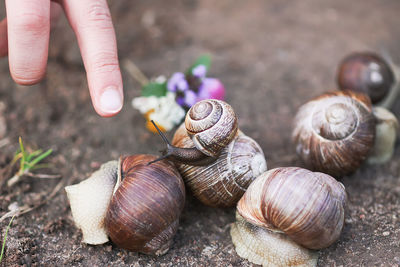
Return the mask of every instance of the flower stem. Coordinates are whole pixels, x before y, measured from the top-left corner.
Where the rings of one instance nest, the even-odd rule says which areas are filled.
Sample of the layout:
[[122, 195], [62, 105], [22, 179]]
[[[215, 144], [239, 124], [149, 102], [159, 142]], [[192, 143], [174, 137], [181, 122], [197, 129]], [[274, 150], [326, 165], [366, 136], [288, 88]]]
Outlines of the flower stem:
[[123, 64], [125, 68], [132, 77], [143, 86], [149, 83], [149, 80], [139, 68], [139, 67], [129, 60], [125, 60]]

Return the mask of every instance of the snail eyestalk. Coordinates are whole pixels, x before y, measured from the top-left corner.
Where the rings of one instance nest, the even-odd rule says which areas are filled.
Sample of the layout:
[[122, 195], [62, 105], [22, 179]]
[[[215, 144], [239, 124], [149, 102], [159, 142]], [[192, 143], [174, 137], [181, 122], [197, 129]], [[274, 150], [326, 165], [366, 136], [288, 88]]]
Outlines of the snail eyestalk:
[[216, 158], [208, 156], [196, 148], [195, 147], [191, 148], [181, 148], [171, 145], [166, 136], [162, 132], [153, 120], [151, 122], [154, 126], [158, 132], [162, 139], [166, 145], [166, 149], [162, 150], [163, 155], [156, 159], [148, 163], [148, 165], [152, 164], [158, 161], [165, 159], [169, 159], [173, 161], [176, 161], [190, 165], [205, 165], [216, 160]]

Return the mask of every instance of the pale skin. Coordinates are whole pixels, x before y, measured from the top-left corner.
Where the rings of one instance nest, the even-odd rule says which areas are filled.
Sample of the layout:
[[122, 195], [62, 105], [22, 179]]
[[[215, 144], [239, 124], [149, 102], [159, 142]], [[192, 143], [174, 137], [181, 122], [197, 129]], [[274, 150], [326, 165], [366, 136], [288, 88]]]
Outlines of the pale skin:
[[80, 49], [87, 76], [88, 84], [93, 106], [96, 111], [100, 116], [107, 117], [114, 116], [121, 110], [123, 102], [123, 84], [118, 60], [116, 39], [109, 9], [106, 0], [5, 0], [7, 17], [0, 21], [0, 57], [8, 55], [10, 73], [15, 82], [22, 85], [30, 85], [38, 83], [45, 75], [48, 56], [49, 38], [50, 30], [59, 15], [64, 12], [76, 36]]

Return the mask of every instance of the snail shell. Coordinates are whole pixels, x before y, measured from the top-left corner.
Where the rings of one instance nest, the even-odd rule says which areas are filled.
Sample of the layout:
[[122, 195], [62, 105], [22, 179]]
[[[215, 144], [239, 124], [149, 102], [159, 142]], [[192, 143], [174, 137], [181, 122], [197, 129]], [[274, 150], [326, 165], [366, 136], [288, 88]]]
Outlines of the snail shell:
[[185, 121], [185, 125], [189, 135], [191, 137], [195, 147], [203, 153], [211, 157], [217, 157], [223, 148], [230, 143], [237, 133], [237, 118], [231, 106], [224, 101], [209, 99], [200, 101], [191, 107], [186, 116]]
[[317, 254], [307, 249], [321, 249], [329, 246], [339, 238], [344, 222], [344, 216], [347, 198], [343, 185], [332, 177], [323, 173], [313, 172], [298, 167], [286, 167], [269, 170], [258, 177], [250, 186], [237, 205], [237, 215], [238, 221], [231, 227], [231, 236], [239, 256], [247, 258], [252, 262], [266, 266], [281, 266], [316, 265]]
[[311, 100], [300, 108], [295, 118], [292, 137], [296, 147], [296, 151], [307, 166], [315, 170], [330, 174], [334, 176], [340, 176], [348, 174], [355, 171], [367, 157], [370, 150], [374, 143], [375, 131], [375, 119], [372, 113], [371, 104], [369, 98], [365, 95], [350, 91], [336, 91], [338, 92], [327, 93]]
[[[235, 205], [250, 184], [256, 177], [267, 169], [266, 161], [262, 150], [258, 144], [252, 139], [239, 131], [238, 135], [221, 151], [219, 157], [213, 163], [203, 166], [196, 166], [175, 162], [186, 184], [197, 198], [205, 204], [210, 206], [227, 207]], [[188, 148], [194, 147], [194, 144], [184, 128], [186, 127], [182, 124], [175, 133], [172, 143], [177, 147]]]
[[157, 255], [166, 253], [178, 228], [178, 221], [184, 205], [185, 197], [184, 185], [179, 173], [173, 165], [166, 161], [158, 161], [149, 166], [148, 163], [157, 157], [150, 155], [136, 155], [122, 158], [119, 162], [113, 161], [105, 164], [88, 179], [76, 185], [66, 187], [67, 194], [70, 201], [72, 213], [76, 224], [82, 231], [85, 243], [92, 244], [101, 244], [108, 241], [107, 235], [117, 245], [128, 250]]
[[360, 53], [353, 53], [343, 59], [339, 66], [337, 76], [337, 81], [340, 89], [345, 90], [351, 90], [369, 95], [373, 104], [380, 102], [384, 99], [395, 84], [395, 76], [390, 66], [383, 58], [376, 54], [371, 52], [362, 52]]

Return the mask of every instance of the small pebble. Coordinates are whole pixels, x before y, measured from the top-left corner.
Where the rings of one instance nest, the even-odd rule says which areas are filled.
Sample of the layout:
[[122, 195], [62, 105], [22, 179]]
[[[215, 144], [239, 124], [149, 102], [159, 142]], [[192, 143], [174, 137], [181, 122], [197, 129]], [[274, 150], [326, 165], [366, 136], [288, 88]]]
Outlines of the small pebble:
[[384, 236], [389, 236], [390, 234], [390, 232], [386, 231], [381, 234]]
[[100, 168], [101, 164], [101, 163], [96, 161], [92, 161], [90, 164], [90, 166], [92, 169], [96, 169]]

